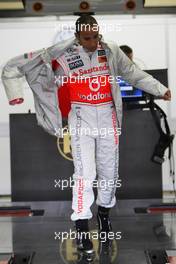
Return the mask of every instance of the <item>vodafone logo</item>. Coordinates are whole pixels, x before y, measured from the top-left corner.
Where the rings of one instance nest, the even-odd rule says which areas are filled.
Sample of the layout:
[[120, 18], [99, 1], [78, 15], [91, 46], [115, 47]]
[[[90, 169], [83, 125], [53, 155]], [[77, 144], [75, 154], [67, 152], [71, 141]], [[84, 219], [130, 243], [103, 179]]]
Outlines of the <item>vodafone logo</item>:
[[112, 98], [112, 96], [110, 92], [108, 93], [102, 93], [98, 92], [98, 93], [93, 95], [92, 93], [91, 95], [91, 93], [87, 95], [83, 94], [79, 94], [80, 99], [82, 99], [84, 101], [90, 101], [88, 102], [93, 101], [95, 101], [107, 99], [111, 100]]
[[97, 80], [99, 79], [94, 79], [90, 81], [89, 86], [90, 90], [94, 92], [96, 92], [100, 89], [101, 85], [99, 81]]

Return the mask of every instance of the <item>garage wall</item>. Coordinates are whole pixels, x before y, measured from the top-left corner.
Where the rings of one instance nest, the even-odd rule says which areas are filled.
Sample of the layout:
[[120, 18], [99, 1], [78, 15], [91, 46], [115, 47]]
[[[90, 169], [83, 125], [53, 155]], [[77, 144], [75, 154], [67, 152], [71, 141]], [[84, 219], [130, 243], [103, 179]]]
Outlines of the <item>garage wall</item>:
[[[136, 16], [135, 18], [131, 16], [105, 16], [101, 17], [97, 16], [97, 19], [100, 24], [105, 39], [117, 41], [118, 45], [126, 44], [132, 47], [134, 51], [134, 60], [141, 68], [146, 69], [169, 68], [169, 82], [173, 97], [172, 103], [160, 102], [159, 103], [168, 115], [168, 118], [173, 130], [176, 131], [176, 81], [175, 77], [176, 61], [176, 16], [158, 16]], [[66, 17], [61, 20], [55, 17], [48, 17], [46, 18], [0, 19], [0, 34], [1, 38], [0, 61], [0, 73], [5, 62], [11, 58], [25, 52], [29, 52], [41, 48], [46, 47], [68, 36], [68, 34], [62, 32], [62, 36], [57, 33], [63, 28], [63, 24], [73, 26], [76, 17]], [[14, 106], [9, 106], [7, 100], [1, 80], [0, 83], [0, 103], [1, 107], [0, 116], [0, 166], [1, 170], [0, 177], [0, 194], [11, 194], [10, 181], [10, 163], [9, 140], [9, 113], [26, 113], [30, 110], [34, 112], [33, 98], [30, 90], [26, 85], [24, 92], [24, 97], [25, 101], [22, 105]], [[163, 166], [163, 190], [172, 190], [171, 181], [169, 177], [169, 173], [168, 162], [166, 161]], [[176, 156], [176, 144], [174, 150]], [[71, 31], [70, 35], [74, 34]]]

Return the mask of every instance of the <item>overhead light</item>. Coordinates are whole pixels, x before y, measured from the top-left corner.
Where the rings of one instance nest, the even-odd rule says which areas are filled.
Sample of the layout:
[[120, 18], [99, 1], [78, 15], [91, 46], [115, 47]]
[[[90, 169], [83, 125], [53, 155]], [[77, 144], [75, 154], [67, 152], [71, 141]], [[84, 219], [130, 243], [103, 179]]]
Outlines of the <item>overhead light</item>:
[[144, 7], [173, 7], [175, 6], [176, 8], [176, 0], [145, 0], [144, 3]]
[[126, 9], [130, 11], [134, 10], [136, 7], [136, 2], [133, 0], [128, 0], [125, 5]]
[[80, 10], [85, 11], [89, 10], [90, 8], [90, 6], [88, 2], [84, 1], [82, 2], [81, 2], [79, 6]]
[[33, 4], [33, 9], [35, 12], [39, 12], [43, 10], [43, 4], [39, 2], [37, 2]]
[[0, 10], [24, 10], [24, 6], [22, 1], [21, 0], [17, 0], [15, 1], [0, 1]]

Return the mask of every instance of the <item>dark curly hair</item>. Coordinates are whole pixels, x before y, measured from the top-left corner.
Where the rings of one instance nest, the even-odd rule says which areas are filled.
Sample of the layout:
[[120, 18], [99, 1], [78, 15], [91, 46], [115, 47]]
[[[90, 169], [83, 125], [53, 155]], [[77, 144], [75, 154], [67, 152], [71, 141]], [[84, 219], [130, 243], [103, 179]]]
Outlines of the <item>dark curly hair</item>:
[[90, 27], [98, 26], [98, 24], [96, 20], [93, 16], [86, 14], [84, 14], [80, 16], [76, 21], [75, 25], [76, 29], [76, 33], [78, 33], [79, 34], [81, 30], [82, 27], [83, 29], [83, 25], [86, 29], [88, 25]]

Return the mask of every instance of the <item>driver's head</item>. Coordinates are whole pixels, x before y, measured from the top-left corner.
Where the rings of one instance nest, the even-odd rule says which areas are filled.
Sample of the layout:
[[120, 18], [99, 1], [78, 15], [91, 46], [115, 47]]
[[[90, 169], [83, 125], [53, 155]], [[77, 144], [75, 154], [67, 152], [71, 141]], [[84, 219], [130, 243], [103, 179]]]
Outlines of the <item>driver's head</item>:
[[99, 29], [98, 24], [95, 18], [90, 15], [82, 15], [82, 16], [78, 18], [75, 25], [76, 25], [76, 29], [75, 36], [81, 45], [88, 50], [94, 52], [97, 48], [100, 37], [99, 34]]

